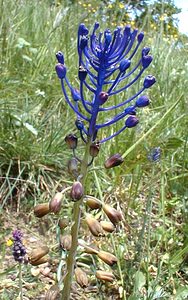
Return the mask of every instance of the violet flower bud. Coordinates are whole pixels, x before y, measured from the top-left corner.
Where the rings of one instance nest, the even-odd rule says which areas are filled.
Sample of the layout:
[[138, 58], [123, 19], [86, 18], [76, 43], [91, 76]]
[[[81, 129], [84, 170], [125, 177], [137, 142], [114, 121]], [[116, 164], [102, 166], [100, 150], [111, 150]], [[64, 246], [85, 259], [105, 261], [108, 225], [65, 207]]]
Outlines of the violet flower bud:
[[136, 116], [132, 115], [130, 116], [129, 116], [125, 122], [126, 127], [131, 128], [136, 126], [139, 122], [139, 121]]
[[130, 106], [128, 107], [123, 111], [127, 114], [132, 115], [136, 115], [136, 113], [135, 106]]
[[55, 68], [56, 70], [57, 76], [58, 74], [59, 79], [64, 79], [66, 75], [66, 68], [64, 64], [58, 63]]
[[56, 54], [56, 57], [59, 63], [64, 65], [64, 56], [62, 52], [60, 51], [59, 50]]
[[142, 57], [148, 55], [149, 51], [150, 53], [150, 48], [148, 47], [144, 47], [142, 50]]
[[143, 56], [142, 59], [142, 65], [145, 70], [148, 66], [149, 66], [153, 59], [154, 58], [150, 55], [145, 55], [147, 56]]
[[78, 34], [84, 36], [82, 35], [87, 35], [89, 31], [86, 26], [82, 23], [79, 25], [78, 32]]
[[149, 97], [146, 95], [145, 95], [141, 96], [141, 97], [137, 99], [136, 104], [137, 107], [145, 107], [149, 105], [150, 101], [149, 102]]
[[137, 37], [138, 42], [141, 43], [144, 37], [144, 33], [142, 32], [140, 32]]
[[73, 201], [77, 201], [81, 199], [83, 197], [84, 193], [83, 187], [81, 183], [78, 181], [77, 181], [73, 183], [72, 188], [70, 194], [71, 197]]
[[75, 124], [78, 130], [82, 130], [84, 127], [84, 125], [82, 121], [78, 119], [75, 121]]
[[81, 66], [79, 67], [78, 76], [80, 81], [84, 81], [86, 78], [87, 74], [87, 70], [85, 69]]
[[124, 72], [130, 67], [131, 61], [127, 59], [124, 59], [120, 62], [119, 69], [122, 73], [123, 72]]
[[101, 93], [100, 91], [99, 98], [99, 104], [102, 105], [107, 101], [109, 96], [108, 93], [102, 91]]
[[155, 77], [151, 75], [149, 75], [145, 77], [143, 86], [145, 87], [143, 88], [150, 88], [156, 81]]
[[82, 50], [87, 46], [88, 42], [88, 38], [84, 36], [83, 36], [80, 41], [80, 45], [79, 45], [81, 50]]
[[77, 102], [77, 101], [81, 100], [81, 98], [79, 90], [73, 88], [71, 91], [71, 93], [73, 100]]

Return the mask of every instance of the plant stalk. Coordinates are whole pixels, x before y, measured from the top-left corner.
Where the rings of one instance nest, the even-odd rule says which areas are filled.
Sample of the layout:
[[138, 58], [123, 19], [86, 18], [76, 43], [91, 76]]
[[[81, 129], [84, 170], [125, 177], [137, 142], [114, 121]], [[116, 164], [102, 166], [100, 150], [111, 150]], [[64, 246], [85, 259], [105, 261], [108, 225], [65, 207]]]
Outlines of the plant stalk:
[[19, 288], [20, 300], [23, 300], [23, 294], [22, 279], [22, 263], [19, 263]]
[[[72, 226], [71, 230], [72, 242], [71, 248], [68, 255], [67, 260], [67, 269], [66, 274], [64, 280], [64, 285], [62, 293], [62, 300], [70, 300], [71, 288], [73, 277], [75, 264], [75, 260], [78, 243], [78, 235], [80, 226], [81, 214], [81, 209], [83, 201], [83, 197], [82, 199], [74, 203], [73, 208]], [[85, 181], [87, 176], [87, 172], [89, 157], [89, 151], [91, 143], [91, 139], [88, 139], [85, 150], [85, 153], [83, 159], [81, 163], [81, 177], [80, 181], [82, 184], [85, 191]]]

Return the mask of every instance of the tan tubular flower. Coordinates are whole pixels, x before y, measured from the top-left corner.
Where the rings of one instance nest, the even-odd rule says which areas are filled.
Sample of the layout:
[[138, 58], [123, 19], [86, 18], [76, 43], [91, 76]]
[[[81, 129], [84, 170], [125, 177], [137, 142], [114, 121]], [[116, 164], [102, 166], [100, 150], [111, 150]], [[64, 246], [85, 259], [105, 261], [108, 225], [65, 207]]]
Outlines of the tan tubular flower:
[[89, 254], [98, 254], [99, 250], [98, 250], [97, 246], [93, 245], [85, 245], [84, 248], [85, 248], [85, 252]]
[[71, 197], [73, 201], [77, 201], [81, 199], [84, 193], [83, 187], [81, 183], [78, 181], [77, 181], [73, 183], [72, 188], [70, 194]]
[[88, 226], [91, 233], [95, 236], [99, 236], [103, 234], [104, 234], [102, 227], [99, 222], [99, 221], [94, 218], [93, 216], [89, 215], [87, 215], [86, 220], [86, 222]]
[[104, 164], [105, 168], [108, 169], [115, 167], [123, 163], [124, 161], [124, 160], [120, 154], [118, 153], [117, 153], [113, 155], [106, 160]]
[[60, 298], [60, 291], [58, 286], [56, 285], [52, 285], [54, 286], [51, 286], [49, 290], [47, 292], [45, 296], [45, 300], [56, 300]]
[[76, 176], [78, 169], [78, 160], [77, 162], [76, 158], [73, 157], [73, 158], [69, 160], [68, 165], [68, 169], [69, 173], [75, 176]]
[[99, 144], [97, 144], [93, 143], [90, 147], [90, 154], [92, 157], [96, 157], [98, 155], [100, 147]]
[[72, 236], [70, 235], [63, 235], [65, 236], [60, 236], [60, 241], [61, 247], [65, 250], [69, 251], [71, 247], [72, 243]]
[[50, 257], [49, 259], [49, 256], [46, 256], [42, 257], [39, 259], [35, 261], [30, 261], [31, 265], [36, 266], [40, 265], [49, 261]]
[[82, 288], [86, 288], [87, 287], [89, 283], [87, 275], [82, 269], [77, 267], [76, 269], [75, 267], [75, 277], [77, 282]]
[[102, 206], [102, 204], [100, 200], [96, 198], [91, 196], [88, 196], [84, 199], [86, 199], [86, 205], [93, 210], [96, 209], [100, 209]]
[[100, 223], [103, 229], [107, 232], [112, 233], [115, 229], [115, 227], [112, 222], [106, 221], [100, 221]]
[[59, 226], [61, 230], [66, 228], [68, 226], [69, 222], [69, 220], [65, 218], [61, 219], [60, 219], [58, 223], [58, 227]]
[[98, 270], [97, 272], [96, 270], [96, 277], [97, 279], [109, 282], [113, 282], [115, 279], [115, 275], [114, 277], [113, 273], [105, 271]]
[[55, 194], [55, 195], [49, 203], [49, 205], [50, 211], [54, 213], [55, 214], [59, 213], [61, 209], [61, 204], [63, 196], [62, 193], [59, 192]]
[[34, 215], [39, 218], [43, 217], [44, 216], [50, 212], [49, 203], [41, 203], [43, 204], [39, 204], [34, 207]]
[[41, 260], [46, 254], [48, 254], [49, 250], [50, 249], [46, 246], [43, 246], [38, 248], [33, 249], [29, 255], [29, 259], [30, 263], [34, 265], [36, 263], [38, 264], [35, 265], [37, 265], [43, 263], [45, 262], [38, 263], [37, 262], [40, 261], [40, 260], [42, 261], [44, 260]]
[[122, 215], [120, 211], [119, 211], [107, 204], [104, 204], [103, 206], [103, 210], [110, 220], [114, 225], [118, 224], [122, 219]]
[[108, 252], [103, 251], [99, 251], [97, 255], [98, 255], [99, 258], [109, 265], [112, 266], [116, 263], [117, 263], [117, 258], [112, 254]]

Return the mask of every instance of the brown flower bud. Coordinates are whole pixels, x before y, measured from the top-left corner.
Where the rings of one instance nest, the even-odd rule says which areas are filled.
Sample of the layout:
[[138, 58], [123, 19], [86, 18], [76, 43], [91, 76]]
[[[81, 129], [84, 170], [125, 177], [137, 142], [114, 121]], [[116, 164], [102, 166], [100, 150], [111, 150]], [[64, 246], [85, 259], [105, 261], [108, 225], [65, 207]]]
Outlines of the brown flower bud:
[[52, 285], [54, 286], [51, 286], [49, 290], [47, 292], [45, 296], [45, 300], [55, 300], [60, 299], [60, 291], [58, 286], [56, 285]]
[[90, 245], [84, 245], [85, 251], [86, 253], [91, 254], [97, 254], [99, 251], [96, 245], [92, 244]]
[[50, 212], [49, 205], [49, 203], [41, 203], [43, 204], [39, 204], [34, 207], [34, 215], [39, 218], [43, 217], [44, 216]]
[[37, 266], [45, 263], [49, 261], [50, 257], [49, 259], [49, 256], [44, 256], [39, 259], [34, 261], [30, 261], [30, 264], [34, 266]]
[[65, 141], [69, 148], [72, 149], [76, 149], [77, 145], [77, 138], [74, 134], [70, 134], [65, 137]]
[[114, 277], [113, 273], [105, 271], [98, 270], [97, 272], [96, 270], [96, 277], [100, 280], [106, 281], [109, 282], [113, 282], [115, 279], [115, 275]]
[[73, 158], [68, 161], [68, 170], [70, 174], [75, 176], [77, 174], [78, 168], [78, 163], [77, 159], [73, 157]]
[[104, 234], [102, 227], [99, 222], [99, 221], [94, 218], [93, 216], [89, 215], [87, 215], [86, 220], [86, 222], [88, 226], [91, 233], [95, 236], [99, 236], [103, 234]]
[[103, 251], [99, 251], [97, 255], [98, 255], [99, 258], [109, 265], [112, 266], [116, 263], [117, 263], [117, 258], [112, 254], [108, 252]]
[[98, 155], [100, 147], [99, 144], [93, 143], [90, 147], [90, 154], [92, 157], [96, 157]]
[[106, 160], [104, 164], [105, 168], [108, 169], [115, 167], [123, 163], [124, 161], [124, 160], [120, 154], [118, 153], [117, 153], [113, 155]]
[[60, 228], [61, 229], [65, 229], [68, 225], [69, 224], [69, 220], [64, 218], [65, 219], [60, 219], [58, 223], [58, 225]]
[[120, 211], [119, 211], [107, 204], [104, 204], [103, 206], [103, 210], [110, 220], [114, 225], [118, 223], [122, 220], [122, 215]]
[[49, 250], [50, 249], [46, 246], [41, 246], [41, 247], [33, 249], [29, 255], [29, 260], [31, 264], [32, 264], [39, 260], [47, 254], [48, 254]]
[[71, 247], [72, 243], [72, 236], [70, 235], [63, 235], [65, 236], [60, 236], [60, 242], [62, 249], [69, 251]]
[[93, 210], [96, 209], [100, 209], [102, 205], [101, 201], [96, 198], [91, 196], [87, 196], [86, 199], [87, 199], [86, 201], [86, 205]]
[[50, 211], [54, 213], [55, 214], [59, 213], [61, 209], [61, 202], [63, 197], [62, 193], [59, 192], [55, 194], [55, 195], [49, 203], [49, 205]]
[[75, 277], [77, 282], [81, 287], [86, 288], [88, 285], [89, 284], [87, 275], [82, 269], [77, 267], [76, 269], [75, 267]]
[[115, 230], [115, 225], [114, 227], [113, 223], [106, 221], [101, 221], [100, 223], [103, 229], [108, 232], [111, 233]]
[[72, 188], [70, 194], [71, 197], [73, 201], [77, 201], [81, 199], [84, 193], [83, 187], [81, 183], [78, 181], [77, 181], [73, 183]]

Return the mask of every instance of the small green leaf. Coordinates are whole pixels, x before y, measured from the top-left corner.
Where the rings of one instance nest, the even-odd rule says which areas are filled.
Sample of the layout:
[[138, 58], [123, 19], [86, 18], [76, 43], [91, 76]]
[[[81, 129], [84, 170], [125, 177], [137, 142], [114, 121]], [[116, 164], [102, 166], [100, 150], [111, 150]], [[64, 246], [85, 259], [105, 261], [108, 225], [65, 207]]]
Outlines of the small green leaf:
[[26, 122], [22, 124], [34, 135], [37, 136], [38, 132], [32, 125]]
[[33, 61], [32, 60], [30, 57], [26, 55], [22, 55], [22, 58], [27, 61], [29, 62]]
[[177, 291], [176, 295], [175, 296], [174, 300], [179, 300], [188, 299], [188, 287], [180, 287]]
[[135, 279], [134, 290], [135, 292], [140, 291], [141, 288], [145, 285], [146, 281], [145, 275], [140, 271], [137, 271], [135, 275]]

